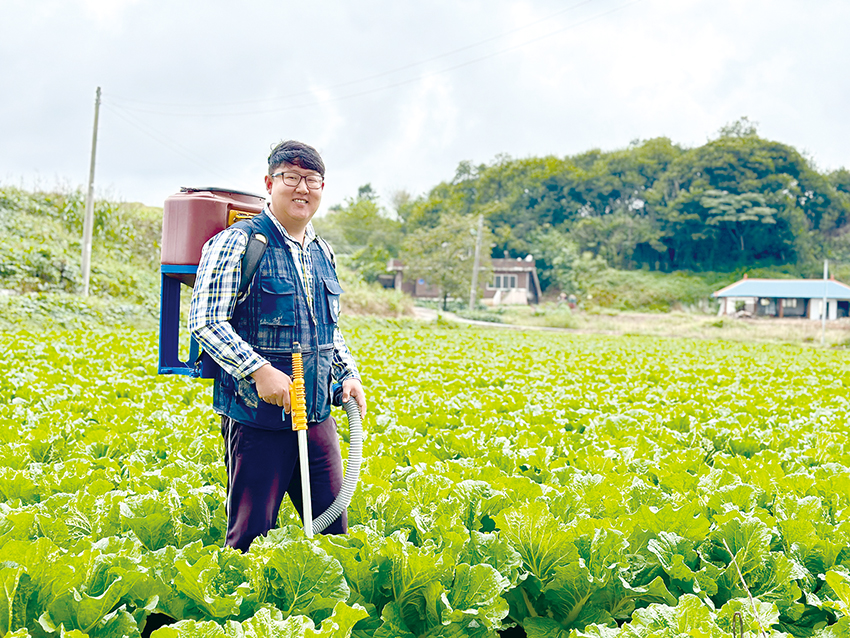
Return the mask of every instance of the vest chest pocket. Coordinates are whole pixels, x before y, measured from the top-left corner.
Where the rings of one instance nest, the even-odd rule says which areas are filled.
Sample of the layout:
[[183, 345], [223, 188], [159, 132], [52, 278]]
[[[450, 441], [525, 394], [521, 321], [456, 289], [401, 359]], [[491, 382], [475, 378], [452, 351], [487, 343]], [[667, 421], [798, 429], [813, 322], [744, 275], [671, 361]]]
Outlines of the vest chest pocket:
[[263, 280], [261, 284], [261, 311], [259, 321], [260, 325], [287, 326], [292, 326], [296, 325], [295, 300], [295, 287], [292, 282], [284, 279], [273, 279], [271, 280]]
[[344, 292], [336, 279], [327, 278], [323, 280], [325, 296], [327, 307], [327, 311], [326, 322], [335, 324], [338, 323], [340, 308], [340, 295]]

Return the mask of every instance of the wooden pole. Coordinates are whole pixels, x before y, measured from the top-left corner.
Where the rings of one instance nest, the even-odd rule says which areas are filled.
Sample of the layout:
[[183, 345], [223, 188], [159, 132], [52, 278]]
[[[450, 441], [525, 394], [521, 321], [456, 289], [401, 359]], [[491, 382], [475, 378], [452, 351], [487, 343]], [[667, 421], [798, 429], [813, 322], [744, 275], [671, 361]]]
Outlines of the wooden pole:
[[483, 215], [480, 214], [478, 218], [478, 225], [476, 242], [473, 267], [472, 280], [470, 292], [469, 310], [472, 311], [475, 309], [475, 303], [477, 298], [478, 276], [480, 261], [480, 255], [483, 232]]
[[83, 231], [82, 268], [83, 288], [82, 292], [83, 296], [89, 296], [93, 228], [94, 188], [94, 179], [97, 141], [99, 110], [101, 98], [101, 88], [97, 86], [90, 162], [90, 166]]
[[828, 275], [828, 260], [824, 259], [824, 272], [823, 276], [824, 280], [824, 293], [822, 305], [822, 338], [821, 340], [822, 346], [825, 345], [825, 334], [827, 310], [827, 305], [828, 301], [827, 297]]

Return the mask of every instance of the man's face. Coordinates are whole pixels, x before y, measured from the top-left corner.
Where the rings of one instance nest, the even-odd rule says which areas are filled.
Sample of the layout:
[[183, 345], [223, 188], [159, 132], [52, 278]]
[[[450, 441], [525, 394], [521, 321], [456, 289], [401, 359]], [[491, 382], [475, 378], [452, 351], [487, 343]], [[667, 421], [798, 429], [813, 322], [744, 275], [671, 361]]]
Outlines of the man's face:
[[304, 227], [316, 213], [321, 202], [323, 188], [309, 188], [305, 179], [301, 179], [296, 186], [285, 185], [284, 178], [280, 173], [297, 174], [302, 177], [314, 176], [322, 179], [318, 172], [290, 164], [285, 163], [280, 165], [271, 172], [278, 176], [265, 175], [265, 182], [267, 190], [271, 197], [271, 211], [284, 227], [291, 232]]

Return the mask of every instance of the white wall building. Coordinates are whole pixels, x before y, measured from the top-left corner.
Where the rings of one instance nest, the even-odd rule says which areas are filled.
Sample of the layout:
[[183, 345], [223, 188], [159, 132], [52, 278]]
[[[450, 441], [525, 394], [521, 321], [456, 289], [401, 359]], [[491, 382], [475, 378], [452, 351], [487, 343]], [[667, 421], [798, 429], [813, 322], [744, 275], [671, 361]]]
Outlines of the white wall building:
[[743, 310], [753, 316], [763, 316], [785, 318], [807, 318], [811, 320], [822, 320], [824, 308], [824, 297], [826, 297], [826, 319], [831, 320], [850, 316], [850, 286], [834, 280], [776, 279], [751, 279], [745, 278], [714, 293], [714, 297], [720, 300], [719, 315], [734, 315]]

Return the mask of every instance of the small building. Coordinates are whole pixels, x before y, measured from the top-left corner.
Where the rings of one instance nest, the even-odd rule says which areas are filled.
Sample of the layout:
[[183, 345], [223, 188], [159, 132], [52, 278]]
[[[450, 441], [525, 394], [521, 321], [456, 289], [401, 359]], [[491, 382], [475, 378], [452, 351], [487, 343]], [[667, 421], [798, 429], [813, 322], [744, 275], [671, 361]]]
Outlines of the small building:
[[[524, 259], [491, 259], [491, 273], [489, 281], [482, 285], [482, 302], [488, 305], [523, 305], [539, 303], [542, 294], [534, 260], [530, 255]], [[391, 259], [388, 264], [387, 274], [379, 276], [378, 280], [385, 287], [402, 291], [416, 298], [425, 299], [440, 299], [439, 289], [429, 284], [425, 278], [411, 280], [404, 277], [404, 265], [399, 259]]]
[[759, 316], [785, 318], [804, 318], [815, 320], [822, 320], [824, 296], [827, 300], [827, 319], [832, 320], [850, 316], [850, 286], [832, 279], [825, 281], [821, 279], [750, 279], [745, 275], [744, 279], [713, 293], [714, 297], [720, 300], [718, 315], [735, 315], [743, 311], [751, 316]]
[[484, 288], [482, 302], [488, 305], [518, 305], [539, 304], [542, 293], [534, 260], [530, 255], [523, 259], [513, 259], [507, 258], [491, 259], [491, 266], [492, 272], [490, 280]]
[[404, 277], [404, 266], [402, 260], [395, 258], [391, 258], [388, 263], [387, 268], [387, 273], [378, 276], [378, 281], [384, 288], [391, 288], [405, 293], [415, 298], [436, 300], [441, 299], [440, 292], [438, 288], [429, 284], [424, 278], [410, 279]]

